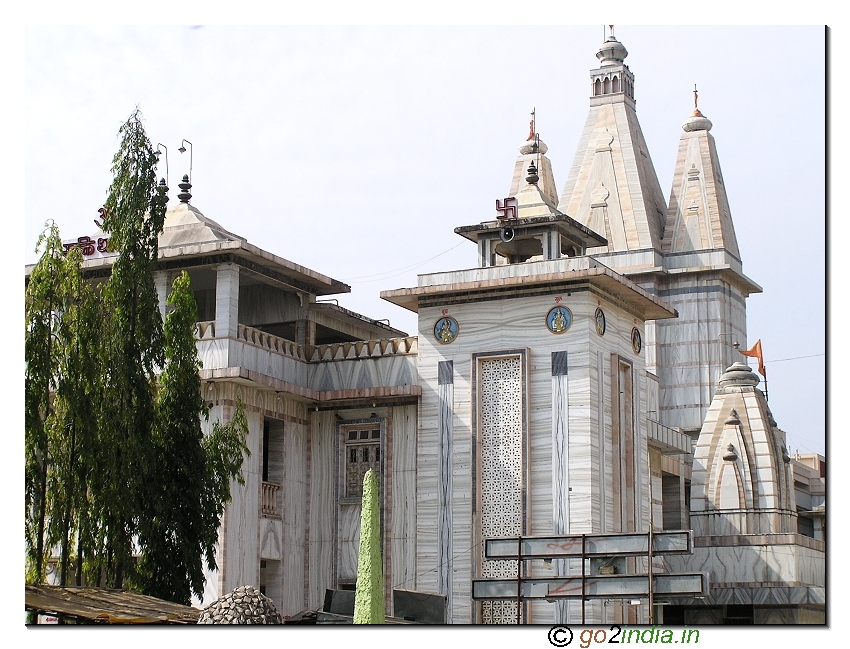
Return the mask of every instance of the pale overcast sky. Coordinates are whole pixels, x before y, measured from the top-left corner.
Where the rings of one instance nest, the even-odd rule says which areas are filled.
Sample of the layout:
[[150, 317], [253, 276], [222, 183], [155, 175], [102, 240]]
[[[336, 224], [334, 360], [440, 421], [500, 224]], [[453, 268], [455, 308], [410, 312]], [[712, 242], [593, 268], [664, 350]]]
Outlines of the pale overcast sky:
[[[589, 107], [589, 70], [598, 64], [595, 54], [604, 37], [602, 25], [526, 27], [30, 27], [26, 35], [26, 162], [25, 262], [35, 261], [34, 245], [47, 217], [56, 220], [65, 239], [93, 233], [96, 210], [104, 202], [119, 127], [138, 104], [152, 142], [167, 146], [172, 204], [180, 177], [189, 171], [190, 155], [177, 153], [183, 138], [192, 142], [193, 205], [228, 229], [271, 252], [350, 284], [353, 292], [338, 296], [340, 305], [415, 333], [415, 315], [378, 298], [381, 290], [416, 285], [416, 274], [475, 266], [476, 247], [453, 233], [453, 228], [492, 219], [494, 200], [507, 195], [518, 147], [527, 135], [530, 110], [536, 107], [538, 130], [548, 146], [558, 187], [562, 189]], [[694, 83], [699, 89], [699, 107], [712, 122], [745, 271], [765, 292], [748, 298], [748, 346], [761, 337], [766, 358], [770, 405], [792, 451], [824, 453], [825, 297], [825, 36], [824, 27], [639, 27], [615, 26], [616, 36], [630, 52], [626, 61], [635, 76], [637, 111], [663, 191], [668, 199], [682, 122], [692, 113]]]

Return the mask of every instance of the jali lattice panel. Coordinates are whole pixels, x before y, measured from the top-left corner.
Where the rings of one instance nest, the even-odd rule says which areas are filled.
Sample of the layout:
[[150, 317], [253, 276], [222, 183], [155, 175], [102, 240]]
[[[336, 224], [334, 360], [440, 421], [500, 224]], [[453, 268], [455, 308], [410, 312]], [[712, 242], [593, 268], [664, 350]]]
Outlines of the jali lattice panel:
[[[517, 536], [523, 533], [522, 519], [523, 515], [523, 395], [521, 357], [513, 356], [505, 358], [481, 359], [479, 367], [480, 373], [480, 482], [481, 539], [500, 537]], [[482, 621], [486, 624], [516, 624], [516, 603], [512, 601], [484, 601], [482, 608]], [[491, 561], [483, 559], [483, 544], [481, 550], [482, 578], [516, 578], [516, 561]]]

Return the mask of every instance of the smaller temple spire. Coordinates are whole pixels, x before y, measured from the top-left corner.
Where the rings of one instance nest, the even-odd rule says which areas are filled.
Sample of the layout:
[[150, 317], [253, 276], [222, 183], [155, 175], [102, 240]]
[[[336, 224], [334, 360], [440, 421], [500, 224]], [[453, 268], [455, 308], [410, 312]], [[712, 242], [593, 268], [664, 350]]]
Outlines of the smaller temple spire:
[[557, 192], [552, 171], [551, 162], [546, 156], [549, 147], [541, 139], [536, 129], [536, 108], [530, 112], [529, 134], [519, 147], [519, 156], [516, 161], [508, 196], [518, 196], [526, 185], [534, 185], [546, 197], [545, 201], [557, 204]]

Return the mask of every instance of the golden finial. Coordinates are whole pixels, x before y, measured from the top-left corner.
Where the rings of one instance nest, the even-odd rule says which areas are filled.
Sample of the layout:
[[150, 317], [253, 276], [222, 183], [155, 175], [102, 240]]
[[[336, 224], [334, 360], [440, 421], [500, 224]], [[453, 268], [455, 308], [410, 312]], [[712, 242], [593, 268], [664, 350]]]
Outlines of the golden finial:
[[694, 110], [693, 115], [696, 117], [703, 117], [702, 113], [698, 110], [698, 93], [696, 84], [695, 83], [694, 92]]

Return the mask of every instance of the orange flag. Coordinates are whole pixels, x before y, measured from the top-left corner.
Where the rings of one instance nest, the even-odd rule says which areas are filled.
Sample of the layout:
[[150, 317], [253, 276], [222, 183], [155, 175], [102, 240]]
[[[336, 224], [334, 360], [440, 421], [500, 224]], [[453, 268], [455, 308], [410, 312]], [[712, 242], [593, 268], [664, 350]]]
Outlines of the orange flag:
[[763, 358], [762, 345], [760, 338], [750, 350], [744, 351], [739, 350], [744, 356], [753, 357], [758, 359], [758, 370], [766, 379], [766, 376]]

